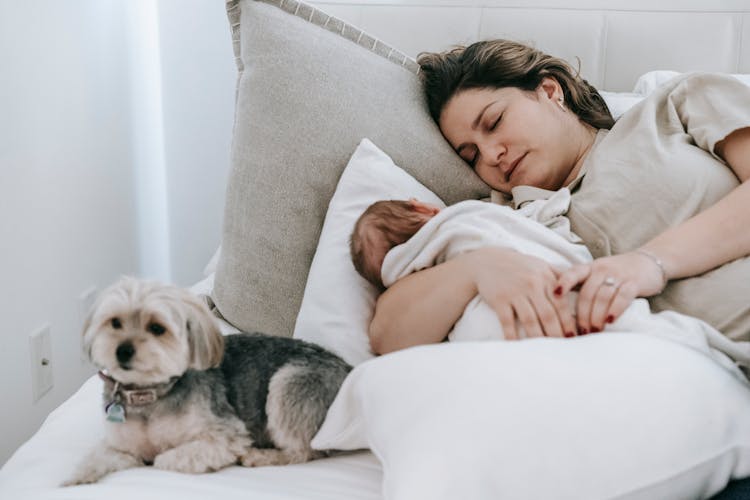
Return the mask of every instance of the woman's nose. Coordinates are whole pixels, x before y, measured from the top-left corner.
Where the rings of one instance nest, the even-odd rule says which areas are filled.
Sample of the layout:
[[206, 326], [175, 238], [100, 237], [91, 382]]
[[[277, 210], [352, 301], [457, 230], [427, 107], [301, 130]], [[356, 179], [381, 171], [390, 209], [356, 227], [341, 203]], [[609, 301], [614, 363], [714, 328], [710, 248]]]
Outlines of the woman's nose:
[[480, 146], [480, 152], [481, 156], [485, 159], [485, 162], [491, 166], [496, 166], [500, 164], [501, 160], [505, 154], [507, 150], [502, 144], [498, 143], [488, 143], [483, 146]]

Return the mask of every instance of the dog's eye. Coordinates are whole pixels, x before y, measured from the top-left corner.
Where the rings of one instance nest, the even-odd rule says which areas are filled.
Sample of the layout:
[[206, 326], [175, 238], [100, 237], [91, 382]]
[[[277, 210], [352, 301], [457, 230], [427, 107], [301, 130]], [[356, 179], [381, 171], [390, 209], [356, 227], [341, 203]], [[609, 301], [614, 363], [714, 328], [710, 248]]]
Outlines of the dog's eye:
[[165, 333], [166, 330], [165, 327], [160, 324], [156, 323], [151, 323], [147, 326], [147, 330], [156, 336], [159, 336]]
[[120, 319], [115, 317], [111, 319], [111, 326], [115, 329], [120, 329], [122, 328], [122, 324]]

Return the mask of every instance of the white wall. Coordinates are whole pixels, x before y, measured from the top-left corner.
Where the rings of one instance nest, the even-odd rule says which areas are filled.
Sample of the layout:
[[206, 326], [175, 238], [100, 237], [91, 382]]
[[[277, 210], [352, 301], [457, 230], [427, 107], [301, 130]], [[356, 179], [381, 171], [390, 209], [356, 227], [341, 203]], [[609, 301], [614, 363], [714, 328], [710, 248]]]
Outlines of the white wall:
[[231, 39], [224, 2], [200, 0], [159, 0], [159, 29], [161, 52], [163, 117], [166, 177], [167, 177], [171, 276], [173, 281], [185, 287], [202, 278], [201, 272], [220, 242], [226, 184], [228, 175], [236, 74]]
[[[0, 464], [38, 428], [47, 414], [72, 394], [94, 370], [81, 360], [79, 342], [81, 318], [79, 294], [93, 286], [100, 290], [123, 273], [189, 284], [199, 281], [204, 266], [219, 244], [229, 157], [236, 72], [224, 3], [195, 0], [37, 0], [30, 2], [0, 0], [0, 198], [0, 313], [3, 317], [0, 394], [4, 409], [0, 414]], [[32, 401], [30, 353], [28, 335], [45, 324], [51, 324], [54, 388], [36, 403]]]
[[[78, 295], [92, 285], [100, 288], [122, 274], [138, 271], [137, 240], [131, 146], [128, 40], [124, 25], [124, 3], [106, 0], [0, 1], [0, 252], [0, 307], [2, 348], [0, 352], [0, 402], [0, 464], [8, 458], [13, 449], [34, 432], [48, 412], [69, 396], [92, 373], [79, 356], [80, 315]], [[28, 334], [46, 323], [51, 324], [53, 389], [34, 405], [32, 398]]]

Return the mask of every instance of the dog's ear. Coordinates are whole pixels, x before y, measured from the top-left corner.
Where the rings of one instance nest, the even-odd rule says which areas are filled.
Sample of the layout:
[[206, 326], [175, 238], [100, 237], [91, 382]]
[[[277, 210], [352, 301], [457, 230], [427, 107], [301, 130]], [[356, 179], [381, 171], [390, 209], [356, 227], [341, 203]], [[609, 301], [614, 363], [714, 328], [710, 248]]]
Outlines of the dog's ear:
[[90, 330], [94, 314], [101, 299], [99, 297], [89, 311], [86, 312], [86, 316], [83, 323], [81, 333], [82, 349], [88, 360], [91, 360], [91, 351], [94, 335]]
[[190, 349], [190, 367], [201, 371], [218, 366], [223, 358], [224, 348], [224, 339], [219, 328], [217, 320], [204, 302], [189, 291], [185, 291], [183, 300], [188, 312], [185, 319], [186, 323], [187, 338]]
[[98, 313], [107, 294], [111, 294], [115, 285], [111, 285], [110, 287], [98, 293], [91, 307], [86, 313], [81, 332], [82, 338], [82, 349], [88, 360], [92, 361], [91, 353], [92, 345], [96, 336], [96, 329], [99, 327], [94, 327], [94, 320]]
[[98, 293], [91, 307], [86, 313], [81, 332], [82, 338], [82, 349], [89, 360], [91, 360], [91, 349], [95, 337], [96, 331], [92, 330], [92, 324], [103, 303], [107, 297], [119, 290], [130, 292], [136, 282], [134, 278], [127, 276], [121, 276], [118, 281]]

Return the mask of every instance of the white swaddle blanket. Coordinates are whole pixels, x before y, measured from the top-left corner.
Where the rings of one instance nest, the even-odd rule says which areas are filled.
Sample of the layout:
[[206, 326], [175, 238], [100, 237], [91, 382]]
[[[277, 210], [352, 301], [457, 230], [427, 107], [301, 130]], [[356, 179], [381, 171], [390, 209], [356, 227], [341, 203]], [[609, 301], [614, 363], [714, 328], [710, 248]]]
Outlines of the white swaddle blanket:
[[[570, 193], [565, 188], [548, 199], [535, 201], [518, 210], [482, 201], [464, 201], [444, 209], [430, 220], [408, 241], [395, 247], [386, 255], [381, 272], [383, 282], [387, 288], [397, 280], [418, 270], [436, 265], [468, 251], [490, 246], [507, 248], [543, 259], [554, 267], [564, 269], [574, 264], [592, 262], [592, 256], [584, 245], [573, 242], [581, 240], [571, 233], [565, 216], [570, 200]], [[606, 326], [606, 332], [632, 332], [661, 336], [689, 345], [713, 357], [729, 368], [737, 370], [732, 360], [744, 366], [750, 366], [750, 343], [732, 341], [701, 320], [670, 311], [651, 313], [647, 299], [639, 298], [612, 324]], [[467, 306], [448, 337], [450, 341], [498, 340], [503, 338], [501, 325], [495, 313], [478, 295]], [[523, 337], [523, 329], [518, 324], [518, 330]]]

